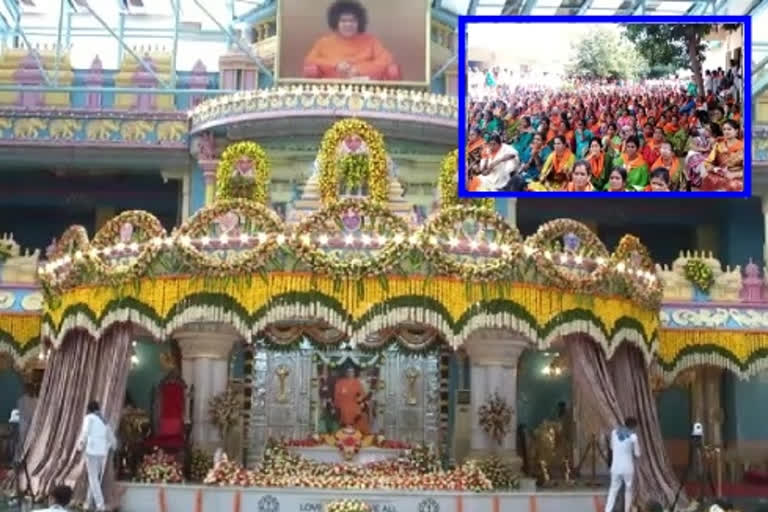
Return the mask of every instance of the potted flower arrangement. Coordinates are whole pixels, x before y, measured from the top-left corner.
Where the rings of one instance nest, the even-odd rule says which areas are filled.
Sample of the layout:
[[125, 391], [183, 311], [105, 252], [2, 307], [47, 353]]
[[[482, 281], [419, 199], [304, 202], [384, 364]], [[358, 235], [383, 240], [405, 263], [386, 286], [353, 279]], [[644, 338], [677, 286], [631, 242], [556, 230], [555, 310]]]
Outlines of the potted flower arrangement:
[[145, 455], [138, 471], [137, 480], [141, 482], [156, 484], [180, 483], [184, 480], [182, 476], [183, 472], [181, 464], [172, 456], [156, 448], [151, 454]]
[[712, 270], [705, 262], [700, 259], [689, 259], [684, 266], [685, 277], [696, 287], [697, 297], [698, 299], [702, 294], [706, 296], [714, 283], [714, 275]]
[[206, 476], [213, 467], [213, 456], [198, 448], [192, 450], [190, 457], [190, 479], [194, 482], [202, 482], [205, 480]]

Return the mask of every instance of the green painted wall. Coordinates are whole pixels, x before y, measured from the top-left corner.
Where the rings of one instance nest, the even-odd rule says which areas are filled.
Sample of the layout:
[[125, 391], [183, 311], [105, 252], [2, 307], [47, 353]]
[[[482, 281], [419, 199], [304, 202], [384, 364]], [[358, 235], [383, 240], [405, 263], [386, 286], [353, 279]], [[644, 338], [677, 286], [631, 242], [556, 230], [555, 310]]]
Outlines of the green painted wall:
[[746, 380], [742, 380], [731, 374], [725, 374], [722, 397], [725, 411], [724, 436], [725, 441], [763, 441], [768, 440], [768, 410], [765, 406], [768, 401], [768, 370]]
[[670, 387], [660, 392], [657, 396], [657, 407], [663, 439], [687, 439], [690, 433], [691, 424], [690, 409], [691, 411], [690, 395], [687, 389], [679, 387]]
[[22, 377], [14, 369], [7, 369], [0, 372], [0, 423], [7, 423], [11, 412], [16, 406], [18, 400], [24, 392]]
[[535, 428], [544, 420], [556, 418], [558, 402], [563, 401], [571, 406], [571, 384], [569, 375], [557, 377], [545, 376], [541, 371], [551, 360], [553, 356], [548, 356], [541, 352], [527, 350], [521, 355], [518, 372], [517, 404], [518, 424], [524, 424], [531, 430]]
[[135, 352], [139, 360], [137, 364], [132, 368], [128, 378], [127, 390], [136, 407], [149, 411], [151, 407], [152, 391], [155, 385], [166, 375], [167, 371], [162, 365], [160, 359], [160, 355], [169, 348], [165, 345], [148, 340], [137, 340], [135, 348]]

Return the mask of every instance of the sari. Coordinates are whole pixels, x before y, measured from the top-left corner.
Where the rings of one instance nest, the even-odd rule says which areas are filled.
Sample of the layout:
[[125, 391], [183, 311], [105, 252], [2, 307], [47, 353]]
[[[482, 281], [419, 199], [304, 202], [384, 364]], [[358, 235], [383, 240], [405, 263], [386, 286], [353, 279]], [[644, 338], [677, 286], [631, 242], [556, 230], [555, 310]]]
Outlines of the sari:
[[669, 170], [670, 180], [669, 189], [672, 191], [680, 190], [680, 188], [684, 183], [681, 163], [678, 157], [673, 156], [669, 162], [664, 162], [663, 157], [659, 157], [650, 167], [651, 172], [658, 168], [665, 168]]
[[583, 190], [576, 190], [574, 185], [573, 182], [569, 182], [566, 187], [565, 190], [567, 192], [594, 192], [595, 188], [593, 187], [592, 183], [587, 183], [587, 184]]
[[500, 135], [503, 127], [502, 123], [500, 119], [495, 117], [489, 122], [483, 122], [481, 129], [483, 130], [484, 134], [485, 141], [488, 142], [491, 136], [495, 133]]
[[525, 153], [530, 151], [531, 145], [535, 134], [532, 132], [523, 132], [518, 135], [517, 140], [512, 144], [515, 149], [521, 156], [521, 161], [527, 161], [522, 157]]
[[701, 191], [743, 191], [744, 163], [744, 141], [736, 139], [730, 145], [724, 140], [718, 141], [709, 156], [704, 163], [707, 173], [703, 179]]
[[612, 168], [611, 163], [611, 158], [607, 157], [605, 153], [601, 151], [599, 155], [597, 156], [591, 154], [587, 156], [586, 160], [590, 163], [591, 183], [598, 189], [602, 188], [607, 181]]
[[485, 141], [481, 138], [479, 138], [467, 145], [467, 171], [470, 177], [478, 173], [483, 151]]
[[526, 184], [531, 182], [537, 180], [548, 158], [552, 152], [552, 149], [548, 146], [543, 146], [534, 158], [532, 147], [528, 146], [524, 151], [520, 153], [521, 162], [523, 162], [523, 166], [521, 168], [521, 176]]
[[661, 144], [650, 138], [642, 148], [641, 153], [644, 159], [648, 165], [652, 165], [661, 156], [660, 152], [660, 148]]
[[489, 167], [506, 157], [513, 156], [512, 159], [500, 163], [487, 174], [481, 174], [477, 176], [478, 186], [476, 190], [481, 191], [498, 191], [503, 189], [508, 183], [512, 174], [515, 172], [519, 163], [519, 154], [512, 146], [502, 143], [498, 150], [494, 153], [486, 153], [483, 158], [483, 162]]
[[614, 167], [621, 166], [627, 171], [627, 189], [642, 190], [649, 182], [649, 178], [648, 165], [645, 161], [640, 153], [637, 153], [635, 157], [630, 161], [625, 152], [621, 153], [614, 161]]
[[[689, 141], [688, 150], [685, 160], [685, 170], [687, 178], [693, 188], [698, 190], [701, 186], [703, 178], [707, 171], [704, 163], [712, 150], [714, 141], [711, 138], [704, 135], [699, 135]], [[699, 148], [703, 150], [702, 152], [693, 148]]]
[[[570, 172], [576, 160], [574, 155], [567, 147], [560, 157], [553, 151], [546, 160], [542, 169], [538, 180], [541, 184], [548, 185], [555, 190], [562, 190], [569, 179]], [[546, 182], [552, 182], [550, 185]]]
[[575, 142], [576, 146], [576, 158], [584, 158], [585, 155], [587, 155], [593, 134], [590, 130], [584, 130], [580, 132], [576, 131], [574, 137]]

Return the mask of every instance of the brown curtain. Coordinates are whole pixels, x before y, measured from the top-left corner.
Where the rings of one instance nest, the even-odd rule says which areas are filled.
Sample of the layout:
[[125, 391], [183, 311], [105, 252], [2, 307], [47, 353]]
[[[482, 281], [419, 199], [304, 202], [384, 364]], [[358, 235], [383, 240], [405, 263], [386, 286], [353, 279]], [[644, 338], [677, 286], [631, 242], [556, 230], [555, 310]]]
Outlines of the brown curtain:
[[637, 419], [641, 427], [638, 432], [643, 453], [638, 470], [643, 474], [644, 481], [653, 482], [656, 499], [665, 504], [671, 504], [679, 487], [679, 482], [671, 467], [662, 438], [655, 398], [652, 391], [644, 356], [636, 346], [625, 343], [616, 350], [610, 361], [609, 365], [617, 397], [624, 417], [632, 416]]
[[[27, 458], [31, 489], [39, 499], [47, 496], [55, 486], [64, 483], [76, 487], [76, 499], [83, 499], [85, 492], [85, 475], [83, 458], [75, 451], [87, 405], [90, 400], [99, 400], [105, 420], [116, 430], [122, 410], [131, 358], [132, 329], [129, 324], [120, 324], [111, 329], [99, 340], [95, 340], [84, 331], [74, 331], [66, 336], [60, 348], [52, 351], [43, 379], [37, 408], [31, 423], [24, 447]], [[110, 464], [104, 476], [105, 500], [111, 505], [115, 491], [113, 470]]]
[[[600, 420], [594, 422], [594, 427], [601, 429], [596, 434], [603, 440], [613, 428], [623, 423], [628, 407], [641, 423], [640, 439], [642, 454], [636, 472], [636, 498], [641, 506], [654, 499], [668, 506], [673, 499], [677, 484], [665, 455], [654, 401], [640, 400], [644, 388], [650, 395], [650, 387], [641, 354], [640, 367], [633, 366], [631, 371], [626, 367], [608, 361], [603, 350], [587, 336], [570, 336], [566, 341], [572, 376], [572, 389], [588, 402], [584, 406], [598, 415]], [[680, 501], [683, 506], [687, 501], [683, 496]], [[613, 378], [621, 372], [626, 372], [617, 378]], [[621, 407], [625, 402], [633, 405]]]

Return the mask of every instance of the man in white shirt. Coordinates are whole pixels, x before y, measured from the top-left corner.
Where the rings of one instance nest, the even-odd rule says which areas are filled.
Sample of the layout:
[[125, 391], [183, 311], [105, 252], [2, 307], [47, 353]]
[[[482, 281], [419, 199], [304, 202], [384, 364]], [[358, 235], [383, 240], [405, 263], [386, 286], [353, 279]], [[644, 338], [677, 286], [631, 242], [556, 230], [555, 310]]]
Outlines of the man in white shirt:
[[69, 504], [72, 498], [73, 490], [69, 486], [61, 485], [56, 487], [51, 494], [51, 501], [54, 501], [49, 508], [35, 511], [36, 512], [43, 512], [66, 511]]
[[88, 490], [86, 502], [86, 507], [90, 508], [94, 501], [98, 511], [106, 510], [101, 486], [107, 458], [109, 451], [116, 448], [117, 444], [113, 431], [101, 415], [98, 402], [93, 401], [88, 404], [77, 449], [85, 452], [85, 458], [88, 481]]
[[611, 443], [612, 461], [610, 470], [611, 478], [610, 486], [605, 508], [605, 512], [613, 512], [617, 496], [622, 484], [624, 485], [624, 512], [630, 512], [633, 498], [633, 484], [635, 464], [635, 459], [640, 458], [640, 451], [638, 437], [634, 430], [638, 427], [636, 418], [629, 417], [625, 421], [624, 426], [614, 429], [611, 434]]

